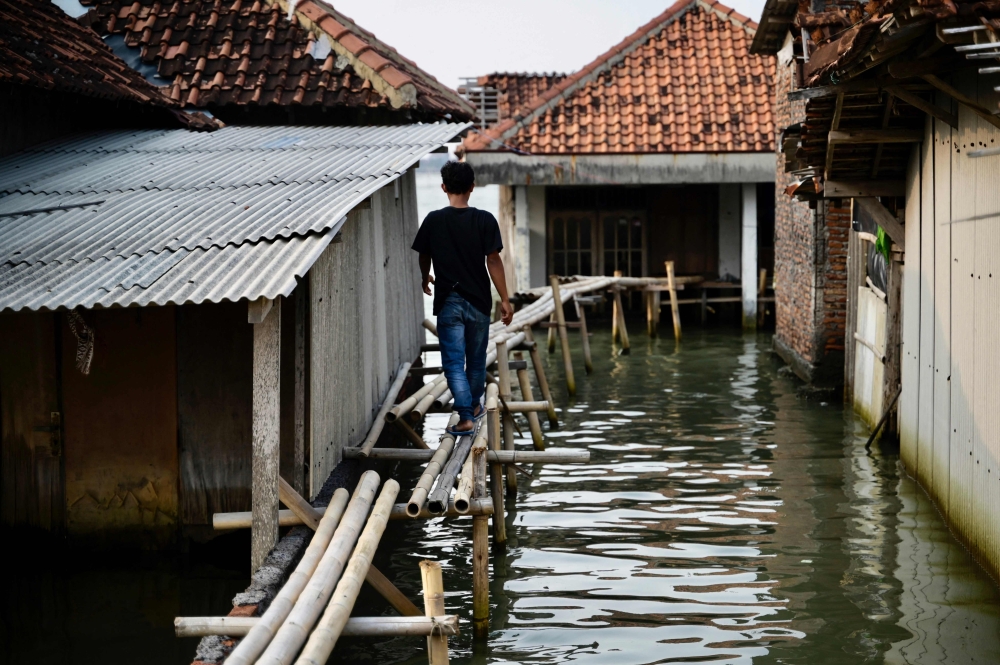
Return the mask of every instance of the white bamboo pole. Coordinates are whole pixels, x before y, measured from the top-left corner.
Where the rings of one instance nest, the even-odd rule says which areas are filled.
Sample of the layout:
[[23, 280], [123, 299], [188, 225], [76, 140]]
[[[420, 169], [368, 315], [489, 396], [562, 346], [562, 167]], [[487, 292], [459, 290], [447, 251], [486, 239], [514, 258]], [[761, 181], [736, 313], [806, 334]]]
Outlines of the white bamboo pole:
[[[216, 530], [231, 530], [251, 527], [252, 512], [246, 511], [247, 512], [213, 513], [213, 528]], [[279, 527], [285, 527], [302, 525], [303, 521], [290, 510], [284, 509], [279, 511]]]
[[[487, 462], [491, 464], [534, 463], [572, 463], [589, 461], [589, 450], [572, 448], [551, 448], [544, 451], [526, 450], [511, 451], [490, 449], [487, 454]], [[405, 461], [419, 463], [426, 463], [432, 459], [437, 451], [431, 450], [420, 450], [401, 448], [376, 448], [370, 458], [376, 460]], [[488, 442], [492, 442], [492, 433], [488, 431]], [[345, 454], [345, 459], [352, 459], [350, 455]]]
[[[407, 513], [412, 517], [416, 517], [423, 507], [434, 481], [443, 467], [450, 454], [455, 442], [454, 437], [446, 433], [441, 439], [438, 449], [434, 451], [430, 461], [418, 481], [407, 504]], [[449, 420], [448, 428], [453, 427], [458, 421], [459, 416], [456, 412]]]
[[437, 331], [435, 323], [429, 319], [423, 319], [422, 326], [427, 330], [436, 336], [437, 336]]
[[405, 362], [398, 367], [395, 379], [389, 389], [369, 431], [368, 435], [359, 448], [363, 457], [367, 456], [377, 441], [385, 425], [388, 412], [392, 409], [399, 393], [407, 377], [411, 363]]
[[[508, 349], [506, 341], [499, 341], [496, 346], [497, 350], [497, 378], [499, 385], [499, 399], [506, 404], [511, 401], [511, 386]], [[512, 413], [506, 409], [501, 413], [502, 427], [501, 431], [503, 442], [503, 449], [508, 450], [514, 450], [514, 423]], [[517, 482], [516, 473], [513, 468], [506, 468], [506, 490], [508, 495], [513, 496], [517, 494]]]
[[417, 405], [419, 401], [443, 384], [447, 385], [443, 373], [425, 384], [406, 399], [389, 410], [385, 417], [390, 423], [407, 414]]
[[[506, 404], [508, 410], [512, 413], [527, 413], [531, 414], [539, 412], [548, 411], [549, 407], [549, 402], [545, 401], [507, 401]], [[530, 388], [529, 390], [529, 397], [530, 395]]]
[[[488, 518], [484, 515], [473, 516], [473, 619], [474, 637], [481, 640], [487, 637], [489, 624], [489, 582], [488, 569], [489, 563]], [[473, 501], [482, 501], [486, 496], [486, 457], [487, 445], [485, 439], [473, 447], [472, 458]]]
[[439, 381], [434, 389], [423, 397], [419, 401], [410, 412], [409, 416], [414, 422], [418, 421], [425, 416], [428, 411], [443, 394], [448, 391], [446, 380]]
[[[394, 506], [390, 516], [390, 520], [412, 519], [425, 519], [440, 517], [456, 517], [464, 515], [491, 515], [493, 511], [492, 501], [488, 499], [473, 499], [468, 509], [464, 512], [460, 512], [456, 509], [454, 500], [450, 501], [447, 511], [441, 514], [433, 514], [425, 506], [415, 518], [407, 514], [406, 510], [407, 504], [399, 503]], [[217, 513], [213, 515], [214, 529], [219, 530], [229, 530], [247, 528], [251, 528], [251, 512]], [[281, 510], [281, 526], [286, 527], [303, 525], [303, 521], [290, 510]], [[518, 463], [528, 463], [519, 458]], [[581, 460], [569, 460], [570, 462]]]
[[466, 459], [461, 472], [461, 477], [456, 490], [453, 504], [457, 512], [461, 514], [467, 514], [471, 507], [475, 489], [474, 484], [474, 463], [475, 451], [481, 448], [485, 450], [487, 445], [486, 438], [486, 428], [481, 426], [472, 447], [471, 453]]
[[[331, 595], [364, 524], [378, 488], [380, 478], [376, 472], [369, 470], [364, 473], [351, 499], [343, 518], [323, 556], [306, 586], [269, 644], [257, 661], [258, 665], [288, 665], [303, 645]], [[228, 665], [233, 665], [232, 654], [227, 661]], [[238, 663], [250, 663], [248, 659]]]
[[[318, 625], [312, 633], [295, 665], [325, 665], [349, 618], [388, 520], [389, 515], [399, 490], [399, 484], [390, 478], [385, 483], [349, 562]], [[427, 616], [441, 616], [442, 611]]]
[[[441, 567], [439, 562], [424, 560], [419, 563], [423, 583], [425, 610], [426, 616], [430, 617], [444, 614], [444, 594]], [[427, 637], [429, 665], [445, 665], [449, 664], [447, 637], [441, 633]]]
[[[279, 476], [279, 499], [283, 503], [305, 524], [315, 531], [317, 530], [323, 514], [316, 509], [297, 493], [289, 483]], [[280, 510], [279, 512], [279, 522], [280, 520]]]
[[[490, 467], [490, 482], [493, 505], [493, 514], [492, 518], [494, 545], [503, 546], [506, 542], [505, 519], [502, 466], [498, 463], [493, 463]], [[500, 450], [500, 417], [498, 409], [499, 395], [499, 388], [495, 383], [491, 383], [486, 386], [485, 403], [487, 411], [487, 435], [488, 453], [497, 454]]]
[[[421, 616], [399, 616], [353, 617], [349, 618], [342, 632], [342, 636], [366, 637], [425, 636], [440, 633], [451, 636], [459, 635], [459, 619], [457, 615], [446, 615], [434, 617]], [[174, 621], [176, 637], [193, 637], [216, 636], [241, 637], [247, 635], [250, 630], [261, 621], [261, 617], [177, 617]]]
[[321, 561], [335, 532], [345, 512], [349, 497], [348, 491], [342, 488], [336, 490], [306, 550], [298, 564], [256, 625], [252, 627], [230, 655], [226, 662], [230, 665], [251, 664], [263, 652], [287, 617]]
[[554, 308], [554, 312], [557, 323], [565, 370], [565, 378], [568, 392], [571, 396], [576, 394], [576, 385], [572, 362], [567, 331], [562, 303], [569, 298], [564, 298], [560, 292], [560, 285], [558, 277], [554, 275], [550, 277], [550, 283], [553, 294]]
[[547, 402], [548, 406], [547, 411], [550, 427], [554, 428], [558, 426], [558, 421], [544, 368], [541, 362], [541, 358], [534, 340], [531, 326], [527, 325], [522, 328], [525, 335], [526, 341], [530, 343], [529, 355], [530, 355], [543, 400]]
[[428, 496], [427, 507], [432, 513], [441, 514], [447, 510], [451, 493], [454, 487], [456, 478], [469, 455], [477, 429], [474, 423], [474, 430], [467, 435], [459, 437], [454, 446], [448, 460], [439, 475], [433, 489]]

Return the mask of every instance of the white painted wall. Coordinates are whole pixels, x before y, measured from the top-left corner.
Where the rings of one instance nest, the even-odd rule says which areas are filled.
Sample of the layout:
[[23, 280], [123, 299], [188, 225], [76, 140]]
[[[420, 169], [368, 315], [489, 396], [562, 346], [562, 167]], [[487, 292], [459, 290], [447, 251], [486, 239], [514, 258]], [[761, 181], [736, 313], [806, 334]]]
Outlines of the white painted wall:
[[739, 279], [741, 275], [741, 227], [742, 223], [741, 214], [742, 199], [741, 184], [719, 184], [719, 276], [721, 280], [729, 276]]
[[744, 328], [756, 328], [757, 312], [757, 284], [758, 280], [757, 233], [757, 200], [756, 183], [747, 183], [742, 185], [742, 232], [741, 273]]
[[514, 204], [515, 212], [514, 229], [515, 285], [511, 290], [515, 292], [530, 288], [530, 270], [531, 264], [529, 214], [528, 187], [519, 185], [515, 190], [515, 199]]
[[532, 288], [544, 286], [549, 282], [546, 273], [547, 249], [546, 224], [546, 188], [542, 186], [526, 186], [527, 194], [528, 224], [530, 244], [530, 257], [529, 286]]

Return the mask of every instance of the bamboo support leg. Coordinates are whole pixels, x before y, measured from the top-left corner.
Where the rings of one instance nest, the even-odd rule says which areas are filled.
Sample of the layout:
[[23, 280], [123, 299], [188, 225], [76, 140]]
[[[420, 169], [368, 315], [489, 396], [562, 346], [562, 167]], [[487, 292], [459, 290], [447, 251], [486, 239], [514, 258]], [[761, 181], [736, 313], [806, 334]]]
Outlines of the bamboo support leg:
[[[552, 354], [555, 352], [556, 344], [556, 336], [557, 334], [555, 325], [550, 325], [547, 330], [547, 343], [548, 353]], [[553, 312], [549, 319], [550, 324], [556, 324], [556, 316]]]
[[[529, 353], [542, 396], [542, 399], [549, 404], [547, 413], [550, 425], [550, 427], [554, 428], [558, 427], [558, 420], [544, 368], [542, 364], [540, 355], [537, 349], [537, 345], [532, 345]], [[534, 342], [532, 331], [530, 326], [524, 326], [523, 330], [527, 341]]]
[[621, 289], [615, 284], [613, 297], [616, 311], [623, 354], [630, 354], [630, 344], [625, 322], [624, 313], [621, 297]]
[[701, 322], [702, 326], [705, 326], [707, 322], [708, 304], [708, 290], [703, 288], [701, 292]]
[[574, 303], [580, 324], [581, 343], [585, 366], [585, 370], [588, 375], [593, 372], [593, 367], [586, 318], [585, 307], [574, 299]]
[[[545, 445], [540, 423], [537, 412], [529, 411], [526, 414], [535, 450], [545, 450]], [[516, 372], [523, 400], [530, 402], [534, 400], [527, 369], [518, 369]], [[515, 351], [514, 356], [515, 360], [519, 361], [523, 361], [523, 353]]]
[[[473, 618], [474, 638], [484, 639], [488, 636], [489, 620], [489, 579], [488, 575], [489, 555], [487, 515], [478, 515], [473, 518]], [[474, 447], [472, 457], [473, 485], [473, 497], [477, 499], [486, 498], [486, 446]]]
[[405, 437], [419, 449], [429, 450], [430, 448], [418, 433], [403, 419], [400, 419], [393, 422], [403, 432]]
[[[619, 342], [619, 307], [618, 302], [614, 299], [612, 299], [612, 344]], [[615, 271], [617, 276], [622, 271]]]
[[647, 335], [651, 338], [656, 338], [656, 331], [654, 323], [652, 298], [653, 292], [649, 292], [643, 291], [643, 298], [646, 310], [647, 328]]
[[758, 309], [758, 327], [762, 327], [764, 323], [766, 314], [766, 304], [761, 301], [765, 295], [767, 276], [767, 269], [762, 268], [759, 273], [758, 296], [758, 303], [760, 303]]
[[[444, 615], [444, 594], [441, 567], [438, 562], [425, 560], [420, 562], [420, 567], [423, 586], [425, 610], [425, 616], [430, 617]], [[429, 665], [449, 665], [447, 636], [442, 634], [427, 637]]]
[[566, 325], [560, 292], [560, 287], [558, 277], [552, 274], [550, 281], [555, 308], [554, 312], [558, 326], [559, 335], [565, 369], [567, 388], [568, 393], [572, 396], [576, 394], [576, 387]]
[[[510, 390], [511, 381], [509, 367], [509, 357], [506, 342], [502, 341], [496, 344], [498, 373], [497, 378], [499, 385], [499, 397], [502, 402], [512, 402]], [[502, 411], [502, 426], [503, 448], [507, 450], [514, 450], [514, 425], [513, 414], [505, 407]], [[513, 496], [517, 494], [517, 478], [514, 469], [507, 467], [506, 472], [506, 490], [508, 495]]]
[[[494, 545], [498, 547], [505, 547], [506, 539], [502, 465], [493, 462], [490, 467], [491, 494], [494, 506], [492, 518]], [[490, 384], [487, 388], [486, 396], [488, 436], [488, 446], [490, 450], [499, 451], [501, 447], [500, 442], [500, 416], [499, 411], [498, 388], [497, 384]]]
[[364, 580], [372, 587], [403, 616], [421, 616], [422, 614], [415, 604], [373, 565], [371, 564]]
[[674, 330], [675, 340], [680, 342], [681, 336], [681, 326], [679, 312], [673, 261], [667, 261], [665, 265], [668, 279], [668, 286], [671, 303], [671, 310]]

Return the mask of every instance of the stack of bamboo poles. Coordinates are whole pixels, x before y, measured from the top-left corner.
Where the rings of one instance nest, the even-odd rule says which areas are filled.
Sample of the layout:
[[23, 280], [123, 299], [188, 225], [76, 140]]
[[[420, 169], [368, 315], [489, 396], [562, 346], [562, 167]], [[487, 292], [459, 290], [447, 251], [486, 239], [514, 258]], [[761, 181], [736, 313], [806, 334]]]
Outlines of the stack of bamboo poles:
[[175, 619], [175, 630], [178, 636], [205, 635], [225, 635], [242, 638], [225, 661], [230, 665], [268, 664], [322, 665], [326, 662], [341, 635], [371, 636], [428, 635], [430, 664], [448, 663], [447, 636], [457, 634], [457, 617], [444, 615], [440, 565], [432, 562], [421, 562], [425, 601], [424, 617], [407, 599], [402, 605], [406, 616], [349, 618], [364, 580], [371, 582], [371, 562], [393, 508], [400, 486], [394, 479], [387, 480], [379, 493], [380, 477], [374, 470], [363, 474], [350, 500], [346, 490], [338, 489], [320, 519], [316, 520], [311, 506], [286, 483], [281, 484], [283, 500], [315, 533], [297, 566], [261, 617], [200, 617]]

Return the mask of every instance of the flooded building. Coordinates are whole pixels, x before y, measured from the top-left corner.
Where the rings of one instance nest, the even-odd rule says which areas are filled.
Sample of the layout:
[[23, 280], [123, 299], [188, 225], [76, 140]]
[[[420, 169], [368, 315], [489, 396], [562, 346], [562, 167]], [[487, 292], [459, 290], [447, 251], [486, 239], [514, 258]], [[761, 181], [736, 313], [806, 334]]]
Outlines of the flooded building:
[[[182, 123], [217, 128], [204, 116], [181, 113], [181, 105], [132, 71], [96, 36], [44, 2], [29, 2], [5, 11], [4, 32], [25, 42], [56, 43], [45, 70], [32, 66], [33, 77], [7, 68], [18, 52], [6, 51], [0, 72], [15, 134], [4, 136], [6, 157], [0, 163], [0, 414], [2, 418], [2, 524], [34, 528], [101, 544], [127, 542], [158, 547], [209, 532], [216, 511], [263, 510], [264, 528], [254, 530], [254, 566], [277, 541], [278, 471], [304, 495], [313, 497], [340, 459], [342, 449], [363, 439], [399, 365], [419, 355], [423, 314], [416, 257], [408, 248], [418, 224], [413, 168], [421, 157], [461, 134], [466, 124], [440, 122], [358, 126], [362, 107], [399, 121], [428, 118], [443, 107], [459, 117], [470, 114], [463, 99], [418, 86], [413, 64], [369, 66], [379, 47], [339, 34], [365, 56], [313, 55], [303, 46], [292, 58], [291, 34], [304, 45], [331, 39], [315, 25], [307, 30], [283, 14], [286, 56], [281, 62], [305, 71], [319, 60], [328, 70], [287, 99], [268, 77], [239, 78], [244, 56], [215, 53], [260, 103], [258, 110], [289, 121], [306, 90], [315, 92], [313, 109], [329, 126], [231, 126], [202, 134], [180, 129]], [[226, 25], [244, 21], [258, 27], [255, 11], [235, 4]], [[209, 12], [199, 17], [183, 34], [204, 34], [216, 25]], [[151, 4], [144, 19], [162, 29]], [[221, 67], [213, 80], [229, 84]], [[252, 30], [244, 45], [254, 54]], [[257, 65], [277, 62], [264, 53]]]
[[519, 290], [544, 284], [549, 273], [642, 276], [665, 275], [665, 261], [674, 261], [676, 273], [742, 290], [743, 316], [752, 326], [756, 321], [759, 267], [771, 271], [773, 260], [773, 130], [770, 58], [748, 53], [757, 24], [721, 4], [701, 1], [677, 3], [572, 76], [496, 74], [480, 78], [469, 96], [485, 108], [492, 93], [496, 122], [465, 140], [466, 159], [475, 167], [479, 183], [501, 185], [500, 223], [509, 255], [510, 278]]
[[1000, 161], [999, 70], [1000, 13], [985, 4], [913, 2], [807, 11], [786, 3], [768, 2], [762, 21], [770, 27], [770, 37], [759, 44], [761, 52], [776, 54], [791, 86], [778, 92], [804, 110], [806, 121], [781, 128], [784, 166], [791, 177], [787, 193], [816, 207], [853, 211], [843, 279], [847, 287], [845, 384], [854, 407], [875, 430], [882, 426], [900, 438], [903, 463], [931, 495], [956, 532], [983, 565], [997, 576], [1000, 566], [1000, 431], [994, 408], [1000, 401], [997, 321], [1000, 305], [997, 295], [1000, 205], [996, 190]]

